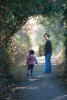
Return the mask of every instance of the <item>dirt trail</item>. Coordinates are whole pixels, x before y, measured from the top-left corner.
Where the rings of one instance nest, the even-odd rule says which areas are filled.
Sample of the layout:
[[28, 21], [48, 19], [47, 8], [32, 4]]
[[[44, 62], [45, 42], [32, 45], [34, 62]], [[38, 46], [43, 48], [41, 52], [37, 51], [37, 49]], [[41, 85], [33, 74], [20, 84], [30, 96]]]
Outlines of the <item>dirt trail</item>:
[[44, 65], [44, 57], [40, 57], [39, 59], [38, 57], [39, 65], [36, 65], [34, 69], [34, 74], [31, 78], [31, 76], [27, 77], [26, 75], [26, 71], [24, 74], [24, 80], [21, 82], [17, 84], [16, 85], [13, 89], [12, 87], [12, 92], [14, 92], [13, 99], [11, 100], [67, 100], [67, 91], [63, 86], [63, 84], [57, 80], [56, 79], [54, 76], [56, 72], [56, 66], [57, 68], [56, 62], [56, 58], [52, 58], [52, 71], [54, 71], [50, 74], [44, 74], [44, 68], [45, 70]]

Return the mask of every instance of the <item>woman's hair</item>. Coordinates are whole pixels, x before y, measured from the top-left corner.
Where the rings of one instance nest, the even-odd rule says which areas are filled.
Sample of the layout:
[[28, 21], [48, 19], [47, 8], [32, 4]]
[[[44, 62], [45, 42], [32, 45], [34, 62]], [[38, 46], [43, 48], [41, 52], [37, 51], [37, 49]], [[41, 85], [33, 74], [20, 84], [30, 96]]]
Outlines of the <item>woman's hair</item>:
[[29, 55], [34, 55], [34, 50], [30, 50], [29, 53]]
[[44, 36], [44, 38], [46, 34], [48, 38], [50, 37], [48, 33], [45, 33]]

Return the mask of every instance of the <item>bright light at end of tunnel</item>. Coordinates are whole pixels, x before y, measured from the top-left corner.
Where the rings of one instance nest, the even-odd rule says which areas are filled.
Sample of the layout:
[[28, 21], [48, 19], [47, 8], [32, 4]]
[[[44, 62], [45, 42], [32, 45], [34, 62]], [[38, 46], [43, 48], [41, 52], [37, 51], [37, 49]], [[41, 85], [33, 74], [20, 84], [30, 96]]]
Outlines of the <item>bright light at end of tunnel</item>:
[[33, 50], [35, 50], [35, 52], [39, 50], [39, 47], [35, 45], [35, 46], [32, 47]]

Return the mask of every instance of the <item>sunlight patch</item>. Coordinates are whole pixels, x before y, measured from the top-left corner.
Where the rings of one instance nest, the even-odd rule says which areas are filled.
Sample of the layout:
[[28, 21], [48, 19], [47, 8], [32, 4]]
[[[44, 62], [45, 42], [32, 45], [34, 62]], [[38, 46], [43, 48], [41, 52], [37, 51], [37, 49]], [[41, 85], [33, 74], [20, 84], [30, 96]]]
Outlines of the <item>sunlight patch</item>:
[[37, 79], [28, 79], [31, 81], [35, 81], [39, 79]]
[[33, 87], [30, 86], [26, 87], [17, 87], [11, 90], [14, 92], [16, 90], [28, 89], [33, 89], [31, 90], [35, 89], [39, 89], [39, 87], [35, 87], [31, 86]]
[[59, 96], [56, 98], [52, 100], [60, 100], [65, 98], [66, 96], [67, 98], [67, 95], [62, 95], [64, 96]]

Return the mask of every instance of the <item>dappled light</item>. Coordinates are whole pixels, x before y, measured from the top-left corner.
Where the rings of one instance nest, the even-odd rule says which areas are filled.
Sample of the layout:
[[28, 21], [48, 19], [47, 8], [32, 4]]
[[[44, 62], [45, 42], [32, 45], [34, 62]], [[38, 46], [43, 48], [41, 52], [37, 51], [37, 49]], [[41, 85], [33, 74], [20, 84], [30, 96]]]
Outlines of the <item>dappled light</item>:
[[56, 98], [52, 100], [61, 100], [62, 98], [62, 100], [66, 98], [67, 96], [67, 95], [61, 95], [63, 96], [59, 96]]
[[[22, 64], [24, 65], [25, 62], [25, 59], [26, 59], [26, 54], [28, 53], [28, 50], [29, 50], [29, 45], [31, 44], [29, 43], [29, 38], [28, 35], [26, 33], [24, 33], [23, 29], [22, 29], [16, 33], [17, 33], [11, 38], [12, 41], [10, 46], [8, 47], [9, 53], [12, 60], [15, 63], [15, 67], [17, 65], [17, 66], [21, 66]], [[23, 57], [25, 57], [24, 59]], [[28, 42], [28, 45], [27, 42]], [[22, 31], [21, 31], [22, 30]], [[26, 44], [27, 44], [27, 45]], [[12, 58], [13, 58], [13, 59]]]
[[[37, 99], [38, 100], [44, 99], [43, 97], [45, 96], [45, 100], [66, 100], [67, 96], [62, 88], [62, 87], [66, 86], [67, 82], [67, 0], [21, 0], [0, 0], [0, 99], [3, 100], [26, 100], [27, 98], [27, 96], [24, 99], [23, 96], [23, 92], [31, 96], [28, 96], [30, 98], [29, 100]], [[45, 59], [45, 45], [46, 41], [44, 37], [45, 32], [49, 34], [52, 45], [52, 55], [51, 59], [52, 69], [52, 73], [44, 73], [45, 69], [45, 64], [46, 66]], [[29, 50], [30, 50], [33, 49], [34, 51], [34, 53], [38, 61], [38, 62], [37, 66], [35, 63], [33, 74], [32, 76], [27, 77], [27, 64], [26, 60], [28, 55], [29, 55]], [[60, 88], [59, 82], [64, 84], [64, 86], [61, 86], [61, 91]], [[54, 95], [51, 94], [51, 91], [53, 91]], [[39, 94], [35, 91], [37, 91], [41, 94]], [[32, 96], [35, 98], [31, 99]], [[57, 84], [56, 82], [55, 80], [57, 80]], [[32, 92], [29, 91], [33, 90], [32, 91]], [[31, 95], [29, 94], [30, 92], [31, 94]], [[19, 85], [20, 83], [20, 87]]]
[[38, 87], [31, 87], [27, 86], [29, 87], [17, 87], [14, 89], [11, 90], [13, 91], [21, 89], [21, 90], [24, 89], [28, 89], [32, 90], [36, 89], [35, 90], [40, 88]]
[[39, 80], [37, 79], [28, 79], [33, 82], [34, 81]]
[[[50, 34], [51, 37], [50, 37], [52, 41], [53, 51], [53, 55], [54, 57], [55, 55], [58, 60], [59, 56], [61, 56], [63, 49], [62, 36], [64, 31], [65, 30], [61, 28], [60, 24], [60, 20], [59, 18], [59, 22], [57, 18], [54, 17], [50, 18], [52, 17], [48, 17], [40, 15], [38, 16], [33, 16], [29, 17], [24, 26], [17, 32], [15, 34], [12, 38], [11, 36], [11, 45], [9, 45], [8, 49], [11, 60], [13, 62], [13, 66], [11, 68], [11, 74], [12, 74], [17, 77], [17, 74], [20, 74], [21, 76], [23, 68], [22, 66], [26, 66], [26, 58], [28, 54], [28, 52], [31, 48], [32, 49], [34, 50], [36, 55], [38, 56], [42, 56], [43, 59], [41, 59], [39, 60], [38, 58], [38, 62], [40, 62], [39, 66], [40, 65], [43, 63], [44, 63], [45, 59], [44, 61], [45, 57], [44, 59], [44, 47], [45, 42], [44, 37], [44, 33], [46, 33], [46, 32]], [[61, 29], [61, 34], [62, 34], [60, 37], [60, 31]], [[57, 63], [53, 64], [54, 65]], [[62, 18], [61, 19], [62, 21]]]

